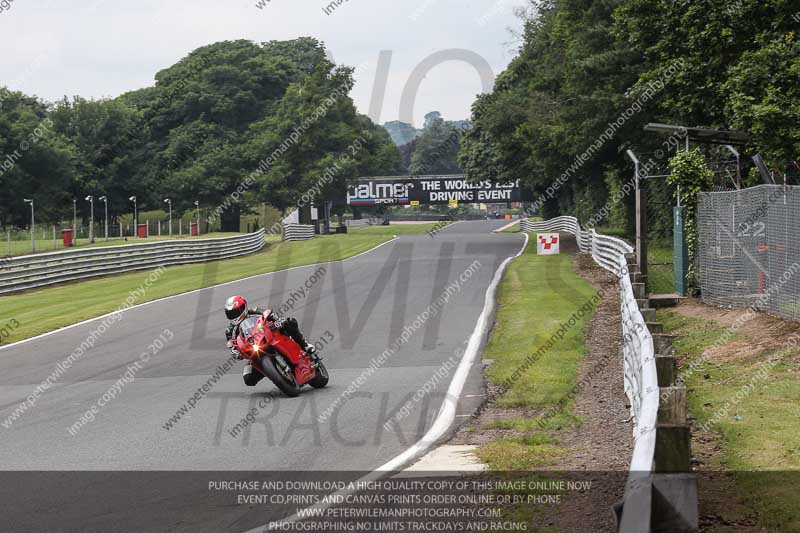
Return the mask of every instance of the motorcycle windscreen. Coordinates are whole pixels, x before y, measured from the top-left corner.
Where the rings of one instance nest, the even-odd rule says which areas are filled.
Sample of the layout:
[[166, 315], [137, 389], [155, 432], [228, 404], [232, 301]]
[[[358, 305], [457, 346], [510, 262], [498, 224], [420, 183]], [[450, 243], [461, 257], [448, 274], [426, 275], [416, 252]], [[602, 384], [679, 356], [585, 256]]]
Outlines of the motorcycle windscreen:
[[248, 339], [251, 336], [257, 324], [259, 317], [255, 316], [253, 317], [249, 317], [242, 322], [239, 329], [241, 335]]

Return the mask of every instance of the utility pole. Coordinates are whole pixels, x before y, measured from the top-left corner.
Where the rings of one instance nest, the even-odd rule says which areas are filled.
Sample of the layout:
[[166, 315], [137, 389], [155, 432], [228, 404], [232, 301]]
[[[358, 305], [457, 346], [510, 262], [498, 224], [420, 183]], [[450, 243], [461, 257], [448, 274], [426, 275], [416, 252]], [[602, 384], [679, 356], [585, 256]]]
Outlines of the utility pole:
[[92, 195], [88, 195], [85, 200], [90, 202], [90, 212], [89, 235], [90, 244], [94, 244], [94, 234], [93, 230], [94, 224], [94, 219], [93, 202], [94, 198]]
[[24, 203], [29, 203], [31, 207], [31, 239], [32, 253], [36, 252], [35, 251], [35, 227], [34, 204], [34, 199], [24, 199]]
[[163, 201], [169, 205], [169, 235], [171, 238], [172, 234], [172, 205], [171, 200], [172, 199], [168, 198]]
[[197, 228], [197, 236], [200, 236], [200, 218], [199, 201], [195, 201], [194, 204], [196, 208]]
[[104, 229], [105, 236], [105, 240], [108, 241], [108, 207], [107, 196], [103, 195], [98, 199], [104, 201], [105, 210]]
[[138, 228], [138, 217], [137, 200], [136, 196], [132, 196], [128, 199], [133, 202], [134, 206], [134, 235], [138, 236], [139, 235]]

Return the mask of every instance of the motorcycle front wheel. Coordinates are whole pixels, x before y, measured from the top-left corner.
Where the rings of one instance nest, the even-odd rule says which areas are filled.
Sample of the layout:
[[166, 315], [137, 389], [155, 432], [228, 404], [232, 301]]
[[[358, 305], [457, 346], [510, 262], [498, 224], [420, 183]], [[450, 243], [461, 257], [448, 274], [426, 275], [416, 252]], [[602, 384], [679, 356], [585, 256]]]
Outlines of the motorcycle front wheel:
[[298, 385], [292, 368], [288, 361], [281, 355], [276, 355], [272, 357], [261, 357], [261, 364], [265, 375], [285, 394], [289, 397], [297, 397], [300, 393], [300, 386]]
[[329, 379], [329, 375], [327, 369], [322, 361], [318, 361], [316, 371], [316, 375], [313, 379], [309, 381], [309, 385], [315, 388], [323, 388], [328, 385]]

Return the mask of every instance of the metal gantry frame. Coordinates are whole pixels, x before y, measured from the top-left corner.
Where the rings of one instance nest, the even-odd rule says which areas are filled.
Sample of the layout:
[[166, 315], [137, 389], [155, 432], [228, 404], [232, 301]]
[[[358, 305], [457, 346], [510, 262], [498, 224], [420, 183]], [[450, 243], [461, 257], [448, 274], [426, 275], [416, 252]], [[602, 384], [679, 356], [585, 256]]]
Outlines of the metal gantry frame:
[[[747, 145], [750, 141], [750, 135], [744, 132], [720, 130], [715, 129], [655, 123], [650, 123], [644, 126], [644, 131], [662, 133], [672, 135], [679, 135], [684, 138], [686, 151], [690, 150], [690, 141], [702, 144], [715, 144], [723, 146], [735, 157], [737, 165], [736, 179], [734, 184], [738, 190], [741, 185], [741, 167], [740, 153], [733, 147]], [[636, 203], [636, 255], [643, 283], [648, 284], [647, 190], [646, 183], [649, 179], [667, 178], [667, 174], [650, 175], [648, 171], [642, 173], [642, 165], [636, 154], [630, 149], [625, 152], [635, 165]], [[681, 208], [679, 187], [678, 192], [677, 206]]]
[[736, 158], [736, 180], [734, 181], [734, 185], [737, 190], [741, 190], [741, 161], [740, 154], [731, 144], [722, 145]]
[[647, 262], [647, 212], [646, 197], [642, 185], [642, 177], [640, 173], [640, 162], [638, 158], [632, 150], [629, 149], [625, 152], [634, 164], [635, 170], [635, 191], [636, 213], [636, 257], [643, 283], [647, 284], [648, 269]]
[[646, 182], [650, 179], [666, 178], [667, 174], [650, 175], [647, 170], [643, 171], [643, 166], [638, 156], [631, 149], [627, 149], [626, 154], [633, 163], [635, 168], [635, 194], [636, 216], [636, 235], [635, 250], [637, 262], [643, 283], [647, 286], [648, 280], [648, 235], [647, 218], [648, 214], [647, 189]]

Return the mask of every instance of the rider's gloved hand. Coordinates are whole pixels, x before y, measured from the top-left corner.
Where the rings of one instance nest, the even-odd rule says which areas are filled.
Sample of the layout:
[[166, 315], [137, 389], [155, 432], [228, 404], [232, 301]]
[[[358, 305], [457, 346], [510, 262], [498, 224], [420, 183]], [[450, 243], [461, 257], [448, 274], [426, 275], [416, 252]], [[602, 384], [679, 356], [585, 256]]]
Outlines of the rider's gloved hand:
[[238, 360], [242, 360], [244, 358], [234, 344], [233, 340], [229, 340], [227, 343], [227, 347], [228, 347], [232, 355], [236, 356], [237, 361]]

